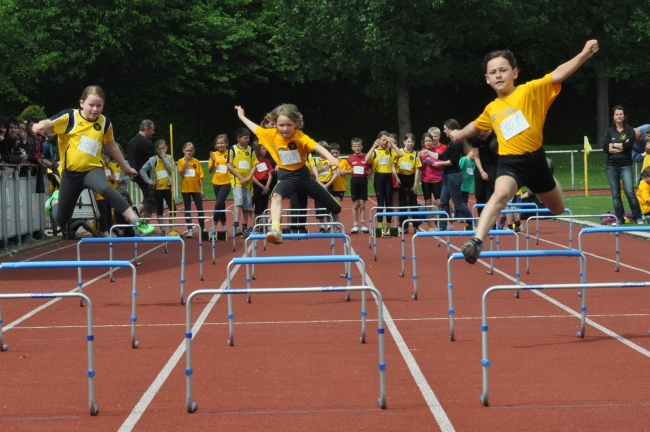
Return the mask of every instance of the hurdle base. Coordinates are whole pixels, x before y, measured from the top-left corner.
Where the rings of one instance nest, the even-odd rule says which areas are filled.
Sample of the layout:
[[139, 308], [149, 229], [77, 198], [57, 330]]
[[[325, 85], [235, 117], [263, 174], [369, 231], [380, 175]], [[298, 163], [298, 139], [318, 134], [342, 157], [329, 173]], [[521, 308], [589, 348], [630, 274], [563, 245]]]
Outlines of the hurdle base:
[[227, 241], [228, 239], [228, 233], [225, 231], [219, 231], [221, 232], [216, 232], [216, 241]]
[[400, 232], [400, 228], [398, 227], [391, 227], [390, 229], [390, 233], [391, 237], [400, 237], [401, 233]]

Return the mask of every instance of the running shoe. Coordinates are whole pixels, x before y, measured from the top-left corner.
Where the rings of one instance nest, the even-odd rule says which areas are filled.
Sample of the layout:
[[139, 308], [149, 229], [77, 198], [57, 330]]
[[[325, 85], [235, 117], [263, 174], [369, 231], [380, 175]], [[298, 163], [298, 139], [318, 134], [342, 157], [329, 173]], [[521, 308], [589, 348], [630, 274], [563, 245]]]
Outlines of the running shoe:
[[235, 230], [235, 236], [241, 236], [242, 234], [242, 230], [239, 229], [239, 227], [236, 227]]
[[194, 233], [192, 228], [191, 228], [189, 229], [188, 230], [188, 231], [186, 235], [186, 238], [192, 238], [194, 237]]
[[241, 234], [243, 238], [248, 238], [250, 235], [250, 231], [246, 228], [244, 229], [243, 229]]
[[483, 242], [477, 238], [473, 238], [462, 245], [461, 249], [466, 261], [471, 264], [474, 264], [477, 260], [479, 256], [483, 246]]
[[644, 219], [642, 218], [640, 218], [636, 220], [636, 223], [640, 225], [645, 223]]
[[365, 234], [369, 233], [369, 229], [364, 225], [361, 228], [361, 232]]
[[268, 243], [281, 244], [283, 241], [282, 236], [282, 232], [276, 228], [275, 227], [271, 227], [267, 232], [266, 236], [266, 240]]
[[322, 227], [321, 226], [319, 232], [322, 233], [327, 233], [327, 232], [326, 228]]
[[350, 233], [353, 234], [357, 234], [359, 232], [359, 228], [356, 226], [355, 226], [351, 229]]
[[140, 235], [144, 236], [152, 234], [155, 230], [154, 226], [153, 226], [141, 221], [138, 221], [135, 226], [137, 230]]
[[46, 201], [45, 206], [45, 210], [48, 215], [52, 216], [52, 201], [54, 200], [58, 200], [59, 196], [59, 190], [55, 190], [48, 200]]

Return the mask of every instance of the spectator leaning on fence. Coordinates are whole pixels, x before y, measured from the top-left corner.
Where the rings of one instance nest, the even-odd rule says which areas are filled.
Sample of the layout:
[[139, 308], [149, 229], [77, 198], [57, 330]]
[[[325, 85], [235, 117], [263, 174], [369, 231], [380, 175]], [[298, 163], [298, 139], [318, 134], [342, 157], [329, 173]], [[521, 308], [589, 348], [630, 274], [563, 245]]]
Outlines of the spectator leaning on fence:
[[635, 134], [635, 138], [634, 143], [632, 149], [632, 162], [640, 162], [645, 158], [647, 152], [646, 147], [648, 143], [647, 134], [648, 129], [650, 126], [650, 124], [644, 124], [644, 125], [634, 128]]

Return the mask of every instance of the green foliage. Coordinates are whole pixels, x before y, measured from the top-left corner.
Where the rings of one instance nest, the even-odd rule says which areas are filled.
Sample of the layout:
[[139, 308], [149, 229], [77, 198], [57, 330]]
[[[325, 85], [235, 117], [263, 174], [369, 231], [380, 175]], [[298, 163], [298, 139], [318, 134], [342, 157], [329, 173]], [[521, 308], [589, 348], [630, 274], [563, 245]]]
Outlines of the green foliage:
[[44, 107], [37, 105], [31, 105], [26, 107], [23, 111], [18, 118], [19, 120], [24, 121], [30, 118], [44, 119], [48, 117], [45, 112]]

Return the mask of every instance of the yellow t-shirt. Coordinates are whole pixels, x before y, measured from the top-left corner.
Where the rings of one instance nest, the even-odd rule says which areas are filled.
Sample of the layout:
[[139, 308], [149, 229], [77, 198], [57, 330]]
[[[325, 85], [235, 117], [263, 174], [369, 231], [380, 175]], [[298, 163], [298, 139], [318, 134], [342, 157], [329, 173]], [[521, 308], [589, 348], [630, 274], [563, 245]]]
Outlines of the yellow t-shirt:
[[531, 81], [516, 87], [513, 93], [504, 98], [498, 98], [488, 104], [483, 113], [473, 122], [477, 128], [484, 131], [495, 130], [499, 145], [499, 155], [521, 155], [527, 152], [534, 152], [543, 146], [543, 129], [548, 109], [561, 90], [561, 84], [552, 84], [552, 72], [540, 79]]
[[[201, 181], [204, 177], [204, 175], [200, 161], [195, 158], [192, 158], [189, 163], [184, 175], [182, 176], [181, 185], [181, 193], [201, 193]], [[185, 157], [178, 160], [178, 172], [181, 173], [182, 169], [185, 165]]]
[[[258, 161], [255, 153], [249, 145], [243, 149], [237, 145], [234, 145], [228, 152], [227, 161], [238, 173], [244, 177], [248, 177], [253, 169], [258, 163]], [[252, 190], [253, 185], [252, 181], [247, 184], [247, 186], [242, 186], [241, 181], [235, 176], [229, 173], [230, 179], [231, 187], [244, 187]]]
[[113, 172], [113, 176], [116, 180], [111, 186], [117, 191], [119, 187], [119, 183], [118, 182], [124, 175], [122, 170], [118, 163], [115, 161], [110, 161], [109, 166]]
[[373, 152], [371, 156], [370, 163], [372, 165], [372, 169], [374, 173], [391, 174], [392, 172], [392, 167], [394, 163], [397, 158], [397, 154], [392, 148], [382, 149], [377, 148]]
[[[318, 178], [320, 182], [324, 184], [328, 183], [331, 179], [333, 174], [328, 160], [324, 159], [320, 159], [316, 161], [316, 166], [319, 173], [319, 177]], [[322, 171], [321, 172], [322, 167], [328, 168]]]
[[53, 123], [50, 131], [58, 135], [58, 142], [61, 160], [61, 165], [65, 170], [81, 172], [86, 172], [93, 168], [103, 166], [101, 155], [102, 145], [114, 141], [112, 123], [107, 117], [100, 115], [96, 121], [92, 122], [82, 117], [79, 109], [70, 109], [61, 112], [50, 119]]
[[333, 192], [345, 192], [347, 189], [347, 175], [343, 175], [341, 171], [353, 171], [351, 166], [346, 159], [339, 159], [339, 173], [338, 177], [334, 180], [333, 185]]
[[[114, 177], [115, 177], [115, 174], [113, 170], [110, 166], [101, 166], [104, 170], [106, 177], [110, 175]], [[105, 200], [105, 198], [100, 194], [96, 192], [95, 195], [96, 196], [96, 200]], [[112, 181], [107, 179], [108, 184], [115, 188], [115, 186], [116, 182]]]
[[266, 149], [268, 153], [276, 162], [279, 168], [292, 171], [296, 171], [304, 166], [307, 156], [314, 148], [317, 143], [312, 139], [300, 130], [295, 130], [293, 134], [287, 139], [283, 138], [276, 128], [266, 129], [258, 127], [254, 132], [260, 142]]
[[414, 149], [410, 153], [403, 149], [402, 150], [403, 156], [396, 161], [397, 174], [408, 175], [414, 175], [416, 169], [422, 168], [421, 158], [417, 157], [417, 153]]
[[211, 153], [215, 158], [215, 162], [209, 157], [209, 169], [216, 168], [213, 174], [212, 181], [212, 185], [224, 185], [230, 183], [230, 174], [227, 168], [227, 161], [228, 151], [222, 153], [218, 151], [212, 152]]
[[646, 214], [650, 213], [650, 204], [647, 202], [650, 198], [650, 185], [643, 180], [641, 180], [638, 186], [637, 192], [636, 194], [641, 208], [642, 214], [646, 215]]
[[[171, 182], [170, 175], [167, 171], [163, 160], [157, 155], [155, 170], [154, 168], [154, 179], [158, 182], [154, 190], [167, 190], [171, 189]], [[170, 161], [171, 167], [173, 171], [173, 163], [174, 162]], [[170, 155], [165, 155], [166, 158]]]

